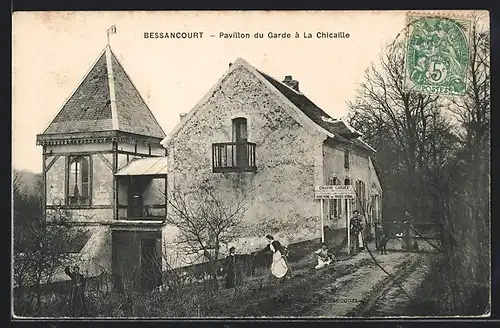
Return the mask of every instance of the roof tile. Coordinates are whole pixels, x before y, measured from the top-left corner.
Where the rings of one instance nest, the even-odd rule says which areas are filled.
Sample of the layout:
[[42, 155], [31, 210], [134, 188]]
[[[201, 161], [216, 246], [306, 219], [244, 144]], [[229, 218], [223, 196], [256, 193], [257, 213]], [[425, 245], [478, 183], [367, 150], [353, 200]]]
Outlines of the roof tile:
[[310, 100], [304, 95], [302, 93], [296, 92], [289, 87], [262, 72], [257, 71], [281, 93], [314, 122], [326, 130], [334, 134], [339, 134], [344, 137], [351, 138], [359, 137], [359, 134], [355, 133], [345, 125], [345, 123], [340, 120], [331, 118], [328, 114]]
[[62, 134], [82, 132], [96, 132], [113, 130], [113, 113], [111, 107], [111, 101], [107, 62], [106, 58], [108, 50], [111, 57], [111, 63], [114, 79], [118, 126], [117, 130], [135, 134], [158, 138], [164, 138], [165, 134], [126, 73], [110, 49], [106, 49], [59, 112], [43, 134]]
[[165, 134], [133, 84], [123, 68], [114, 55], [112, 57], [112, 63], [115, 86], [118, 121], [119, 130], [127, 132], [151, 136], [160, 138], [164, 138]]

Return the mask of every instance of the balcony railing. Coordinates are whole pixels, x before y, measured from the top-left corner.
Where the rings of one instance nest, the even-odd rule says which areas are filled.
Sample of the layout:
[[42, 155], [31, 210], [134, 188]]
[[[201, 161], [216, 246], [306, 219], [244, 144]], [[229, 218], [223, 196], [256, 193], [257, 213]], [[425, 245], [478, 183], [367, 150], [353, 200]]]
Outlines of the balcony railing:
[[89, 197], [79, 196], [68, 196], [68, 204], [73, 206], [74, 205], [81, 206], [90, 205], [90, 199]]
[[164, 205], [159, 205], [157, 206], [145, 206], [127, 207], [127, 213], [126, 217], [120, 218], [123, 219], [128, 220], [157, 221], [161, 221], [165, 220], [165, 214]]
[[255, 153], [256, 144], [248, 142], [241, 143], [231, 142], [225, 143], [216, 143], [212, 144], [212, 155], [213, 171], [214, 173], [235, 172], [256, 172]]

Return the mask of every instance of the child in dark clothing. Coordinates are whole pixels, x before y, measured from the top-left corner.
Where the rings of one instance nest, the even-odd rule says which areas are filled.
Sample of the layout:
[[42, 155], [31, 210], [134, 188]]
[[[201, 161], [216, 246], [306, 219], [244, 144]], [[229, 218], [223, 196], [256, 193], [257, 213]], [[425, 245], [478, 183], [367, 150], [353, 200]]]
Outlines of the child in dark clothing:
[[383, 254], [387, 254], [386, 246], [387, 244], [387, 237], [385, 233], [385, 231], [382, 231], [380, 236], [379, 243], [380, 254], [383, 255]]

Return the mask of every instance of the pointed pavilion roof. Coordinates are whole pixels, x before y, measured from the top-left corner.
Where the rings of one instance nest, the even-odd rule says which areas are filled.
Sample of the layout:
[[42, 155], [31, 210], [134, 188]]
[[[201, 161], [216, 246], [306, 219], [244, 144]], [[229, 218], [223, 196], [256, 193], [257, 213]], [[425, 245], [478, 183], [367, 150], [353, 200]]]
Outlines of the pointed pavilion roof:
[[164, 138], [165, 134], [122, 66], [108, 45], [74, 92], [65, 103], [61, 109], [43, 133], [44, 135], [103, 132], [108, 131], [119, 131], [154, 138]]

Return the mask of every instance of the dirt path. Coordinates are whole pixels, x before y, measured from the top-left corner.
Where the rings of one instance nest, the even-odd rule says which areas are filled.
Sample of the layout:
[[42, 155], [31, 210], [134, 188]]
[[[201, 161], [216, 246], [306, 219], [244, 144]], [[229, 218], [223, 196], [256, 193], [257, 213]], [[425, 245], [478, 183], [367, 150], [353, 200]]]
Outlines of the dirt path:
[[[304, 314], [307, 316], [316, 317], [334, 317], [357, 316], [358, 309], [374, 298], [378, 292], [377, 287], [387, 283], [392, 279], [370, 260], [369, 264], [361, 267], [355, 272], [349, 275], [342, 277], [331, 284], [336, 293], [330, 294], [322, 305]], [[376, 260], [390, 273], [397, 276], [411, 264], [417, 258], [422, 256], [419, 254], [397, 253], [390, 253], [386, 255], [375, 255]], [[363, 252], [362, 256], [371, 260], [369, 254]]]
[[[401, 310], [396, 305], [405, 304], [407, 297], [393, 284], [393, 280], [376, 265], [368, 252], [364, 251], [356, 256], [337, 262], [332, 266], [319, 270], [313, 269], [314, 263], [309, 260], [302, 263], [294, 263], [294, 276], [290, 279], [279, 282], [270, 283], [263, 281], [261, 277], [248, 279], [235, 293], [224, 295], [224, 301], [220, 305], [215, 304], [210, 310], [210, 316], [235, 317], [327, 317], [364, 316], [396, 316], [401, 315]], [[428, 269], [421, 264], [429, 257], [428, 253], [390, 252], [386, 255], [373, 254], [377, 261], [389, 272], [407, 285], [402, 287], [406, 290], [414, 290]], [[405, 281], [406, 277], [416, 277], [410, 281]]]
[[417, 300], [417, 294], [418, 288], [426, 278], [430, 268], [431, 260], [431, 256], [422, 256], [415, 259], [412, 270], [399, 277], [399, 282], [403, 288], [409, 295], [413, 299], [409, 300], [403, 293], [400, 288], [392, 284], [388, 286], [374, 302], [373, 306], [361, 314], [365, 317], [394, 316], [426, 316], [425, 307], [414, 305], [422, 305], [421, 300]]

